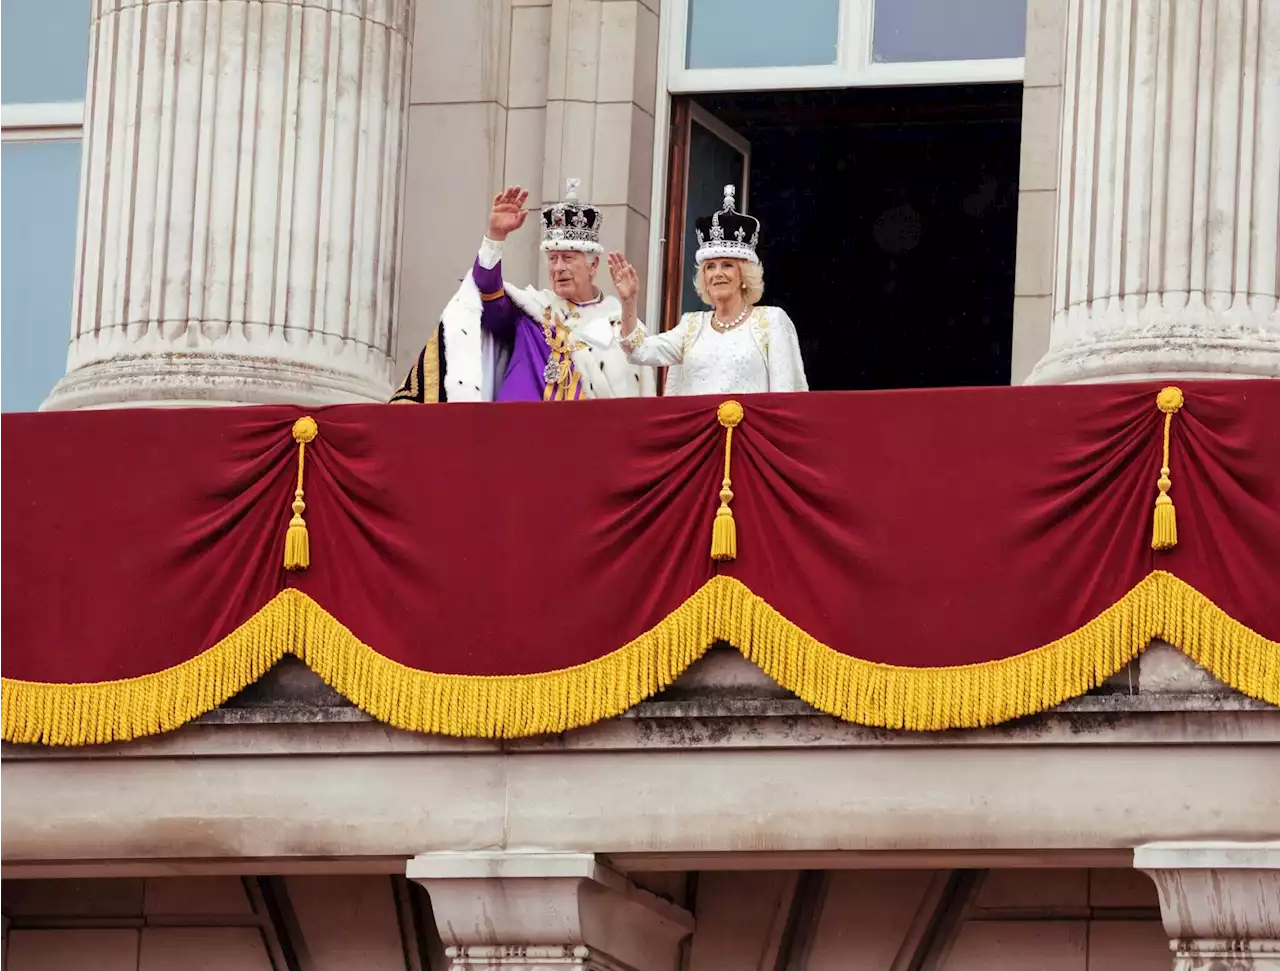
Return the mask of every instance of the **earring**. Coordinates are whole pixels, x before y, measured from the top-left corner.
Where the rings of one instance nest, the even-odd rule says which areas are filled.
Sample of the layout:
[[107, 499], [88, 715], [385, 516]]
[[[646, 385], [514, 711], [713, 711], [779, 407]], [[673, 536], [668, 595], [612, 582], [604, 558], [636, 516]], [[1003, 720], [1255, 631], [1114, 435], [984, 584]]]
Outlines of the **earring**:
[[742, 290], [746, 290], [747, 286], [744, 282], [740, 284], [740, 289]]

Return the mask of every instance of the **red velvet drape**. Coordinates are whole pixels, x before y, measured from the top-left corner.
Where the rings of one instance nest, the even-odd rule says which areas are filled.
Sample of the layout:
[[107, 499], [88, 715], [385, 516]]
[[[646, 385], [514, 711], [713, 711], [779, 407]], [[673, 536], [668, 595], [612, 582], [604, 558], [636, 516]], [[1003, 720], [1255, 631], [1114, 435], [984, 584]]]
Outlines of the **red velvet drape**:
[[[300, 410], [286, 407], [6, 415], [3, 419], [3, 674], [41, 682], [86, 682], [130, 677], [167, 668], [213, 645], [289, 584], [307, 593], [374, 649], [416, 669], [459, 674], [531, 673], [599, 658], [653, 626], [714, 575], [708, 548], [723, 464], [723, 431], [714, 419], [718, 399], [673, 399], [564, 405], [340, 406], [313, 411], [321, 436], [307, 451], [305, 484], [312, 567], [295, 575], [280, 568], [298, 455], [289, 431]], [[1155, 568], [1178, 574], [1240, 622], [1280, 640], [1280, 381], [1187, 383], [1185, 407], [1173, 419], [1171, 466], [1180, 545], [1167, 553], [1149, 549], [1162, 426], [1152, 385], [755, 396], [742, 398], [747, 417], [734, 434], [733, 483], [739, 559], [721, 566], [792, 621], [839, 652], [900, 665], [930, 667], [1002, 658], [1038, 647], [1093, 619]]]

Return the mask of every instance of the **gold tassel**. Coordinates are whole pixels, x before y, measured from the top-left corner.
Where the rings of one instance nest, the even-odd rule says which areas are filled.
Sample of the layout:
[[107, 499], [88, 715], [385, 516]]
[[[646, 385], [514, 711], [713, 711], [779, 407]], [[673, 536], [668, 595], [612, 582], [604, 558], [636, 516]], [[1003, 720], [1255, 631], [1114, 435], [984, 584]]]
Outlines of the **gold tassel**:
[[293, 424], [292, 435], [298, 446], [298, 468], [297, 487], [292, 505], [293, 515], [287, 530], [284, 559], [284, 569], [291, 571], [308, 569], [310, 562], [309, 537], [303, 514], [306, 507], [303, 488], [305, 447], [317, 437], [318, 427], [313, 418], [307, 416], [299, 419]]
[[1153, 550], [1164, 550], [1174, 548], [1177, 544], [1177, 534], [1175, 508], [1168, 493], [1171, 486], [1170, 471], [1170, 434], [1173, 415], [1183, 407], [1184, 399], [1182, 391], [1174, 385], [1163, 389], [1157, 394], [1157, 407], [1164, 415], [1162, 465], [1157, 485], [1159, 493], [1155, 502], [1153, 523], [1152, 546]]
[[744, 414], [741, 404], [733, 399], [721, 403], [717, 412], [717, 420], [726, 429], [724, 458], [724, 477], [719, 494], [720, 502], [713, 524], [711, 558], [717, 561], [727, 561], [736, 559], [736, 526], [730, 507], [734, 495], [731, 488], [730, 467], [733, 428], [742, 421]]

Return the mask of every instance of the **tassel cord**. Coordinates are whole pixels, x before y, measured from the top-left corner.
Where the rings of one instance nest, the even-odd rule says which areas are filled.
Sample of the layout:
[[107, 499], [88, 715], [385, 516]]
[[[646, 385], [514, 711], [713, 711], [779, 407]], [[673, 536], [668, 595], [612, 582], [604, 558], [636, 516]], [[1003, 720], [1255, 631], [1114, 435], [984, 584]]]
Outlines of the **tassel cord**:
[[1162, 448], [1162, 465], [1157, 483], [1158, 493], [1153, 514], [1152, 540], [1151, 545], [1154, 550], [1165, 550], [1174, 548], [1177, 544], [1176, 512], [1169, 491], [1171, 487], [1171, 433], [1173, 416], [1183, 406], [1184, 400], [1183, 394], [1179, 388], [1170, 386], [1161, 390], [1157, 396], [1157, 408], [1164, 414]]
[[725, 428], [724, 475], [719, 493], [720, 505], [714, 518], [711, 556], [714, 561], [728, 561], [736, 559], [736, 526], [730, 505], [734, 497], [732, 489], [731, 470], [732, 439], [734, 428], [745, 416], [740, 402], [729, 400], [721, 403], [717, 411], [717, 420]]
[[310, 567], [309, 535], [303, 514], [306, 509], [304, 494], [304, 480], [306, 445], [315, 440], [318, 434], [318, 425], [310, 416], [297, 419], [292, 429], [292, 436], [298, 444], [298, 466], [295, 496], [291, 506], [293, 514], [286, 535], [284, 558], [284, 568], [289, 571], [304, 570]]

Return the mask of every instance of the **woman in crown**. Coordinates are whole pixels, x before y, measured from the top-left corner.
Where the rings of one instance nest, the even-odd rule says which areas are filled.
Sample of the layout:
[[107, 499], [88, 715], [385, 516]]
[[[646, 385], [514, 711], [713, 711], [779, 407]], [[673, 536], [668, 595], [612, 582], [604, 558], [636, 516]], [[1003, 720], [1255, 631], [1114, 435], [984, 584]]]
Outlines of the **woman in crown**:
[[808, 391], [808, 387], [795, 326], [785, 311], [778, 307], [758, 305], [764, 290], [764, 274], [756, 249], [759, 239], [760, 221], [735, 211], [734, 186], [725, 186], [724, 207], [712, 216], [695, 220], [698, 243], [694, 283], [699, 296], [711, 310], [684, 314], [676, 328], [664, 333], [648, 335], [636, 315], [637, 274], [621, 253], [609, 253], [610, 272], [622, 303], [622, 345], [632, 363], [653, 367], [669, 366], [666, 395], [723, 395], [762, 392]]

